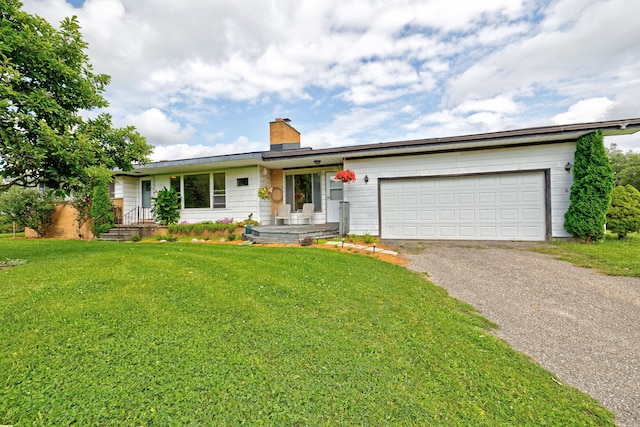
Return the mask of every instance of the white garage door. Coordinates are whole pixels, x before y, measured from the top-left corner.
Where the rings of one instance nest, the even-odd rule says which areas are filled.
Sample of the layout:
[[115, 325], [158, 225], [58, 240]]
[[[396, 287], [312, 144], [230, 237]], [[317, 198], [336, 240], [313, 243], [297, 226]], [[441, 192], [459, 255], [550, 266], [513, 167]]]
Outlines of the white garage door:
[[381, 180], [381, 237], [388, 239], [496, 240], [545, 240], [546, 230], [545, 180], [543, 172], [501, 174], [392, 180]]

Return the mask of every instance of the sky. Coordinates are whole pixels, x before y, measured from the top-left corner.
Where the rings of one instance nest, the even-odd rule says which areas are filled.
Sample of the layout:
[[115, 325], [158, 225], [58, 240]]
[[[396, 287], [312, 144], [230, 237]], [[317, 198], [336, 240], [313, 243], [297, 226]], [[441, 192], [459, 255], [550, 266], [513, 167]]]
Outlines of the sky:
[[[255, 0], [22, 0], [24, 11], [42, 16], [55, 26], [65, 17], [77, 15], [94, 71], [112, 76], [105, 95], [116, 126], [134, 125], [154, 148], [153, 161], [269, 150], [269, 122], [278, 117], [288, 118], [301, 135], [301, 146], [315, 149], [371, 143], [462, 135], [543, 126], [640, 117], [640, 1], [634, 0]], [[640, 151], [640, 133], [606, 140], [624, 150]]]

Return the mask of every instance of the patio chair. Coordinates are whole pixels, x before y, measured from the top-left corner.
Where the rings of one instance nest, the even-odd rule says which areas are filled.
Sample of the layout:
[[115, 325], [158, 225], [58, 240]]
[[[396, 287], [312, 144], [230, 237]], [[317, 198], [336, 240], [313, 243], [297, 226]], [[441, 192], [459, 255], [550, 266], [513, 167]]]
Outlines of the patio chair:
[[298, 217], [299, 220], [308, 220], [309, 224], [311, 224], [311, 215], [313, 214], [314, 210], [314, 204], [312, 203], [304, 203], [303, 205], [301, 214]]
[[291, 205], [287, 204], [283, 204], [279, 206], [278, 207], [277, 212], [275, 215], [275, 224], [278, 225], [278, 220], [282, 220], [284, 225], [286, 220], [290, 222]]

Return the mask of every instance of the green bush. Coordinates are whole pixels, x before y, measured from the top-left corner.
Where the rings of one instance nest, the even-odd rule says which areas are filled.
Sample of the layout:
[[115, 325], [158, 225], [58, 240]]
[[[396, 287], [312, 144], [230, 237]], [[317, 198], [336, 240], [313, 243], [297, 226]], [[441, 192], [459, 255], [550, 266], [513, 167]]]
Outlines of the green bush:
[[617, 233], [619, 238], [625, 238], [629, 232], [637, 232], [640, 228], [640, 191], [628, 183], [627, 185], [615, 187], [611, 194], [611, 204], [607, 213], [607, 229], [614, 233]]
[[573, 171], [574, 175], [574, 182], [571, 188], [570, 199], [571, 203], [565, 215], [565, 229], [574, 236], [589, 242], [603, 239], [607, 212], [611, 201], [611, 192], [614, 186], [613, 173], [605, 152], [602, 134], [600, 130], [578, 138], [576, 148]]
[[108, 186], [101, 184], [94, 188], [90, 212], [93, 219], [93, 232], [96, 237], [98, 237], [102, 234], [110, 230], [114, 225], [114, 217], [109, 196]]
[[178, 194], [174, 188], [169, 189], [163, 187], [152, 200], [152, 213], [154, 214], [154, 218], [163, 225], [177, 224], [180, 214], [180, 200]]
[[39, 236], [43, 236], [47, 228], [51, 223], [57, 200], [51, 192], [43, 192], [32, 188], [26, 189], [19, 187], [13, 187], [6, 192], [0, 195], [0, 212], [4, 215], [9, 218], [11, 222], [15, 221], [21, 228], [29, 227], [37, 232]]
[[234, 232], [238, 225], [237, 223], [216, 222], [214, 223], [210, 221], [205, 221], [195, 224], [172, 224], [167, 227], [170, 233], [185, 235], [200, 235], [206, 232], [213, 233], [226, 231], [230, 233]]

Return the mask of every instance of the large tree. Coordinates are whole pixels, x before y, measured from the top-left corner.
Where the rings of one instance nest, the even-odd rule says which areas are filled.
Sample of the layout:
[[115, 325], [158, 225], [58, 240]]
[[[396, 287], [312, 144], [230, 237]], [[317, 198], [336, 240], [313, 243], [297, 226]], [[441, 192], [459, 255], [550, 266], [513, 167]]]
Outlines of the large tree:
[[611, 195], [614, 185], [613, 173], [604, 148], [602, 132], [598, 131], [581, 136], [577, 141], [574, 160], [573, 175], [574, 182], [571, 188], [570, 197], [570, 205], [565, 215], [565, 229], [574, 236], [581, 238], [588, 242], [599, 240], [604, 236], [605, 217], [611, 201]]
[[640, 154], [630, 151], [624, 152], [618, 148], [614, 142], [607, 150], [607, 153], [613, 172], [615, 183], [620, 186], [631, 185], [640, 190]]
[[82, 191], [94, 178], [96, 168], [107, 170], [117, 168], [127, 171], [132, 169], [134, 163], [145, 163], [152, 149], [134, 127], [114, 128], [109, 114], [92, 114], [92, 118], [82, 117], [88, 111], [104, 108], [108, 105], [102, 94], [111, 79], [108, 75], [94, 73], [86, 53], [87, 43], [83, 41], [76, 17], [63, 19], [58, 30], [41, 17], [31, 15], [21, 10], [22, 4], [17, 0], [0, 0], [0, 178], [7, 178], [5, 183], [0, 179], [0, 189], [15, 185], [30, 187], [41, 184], [63, 193]]

